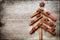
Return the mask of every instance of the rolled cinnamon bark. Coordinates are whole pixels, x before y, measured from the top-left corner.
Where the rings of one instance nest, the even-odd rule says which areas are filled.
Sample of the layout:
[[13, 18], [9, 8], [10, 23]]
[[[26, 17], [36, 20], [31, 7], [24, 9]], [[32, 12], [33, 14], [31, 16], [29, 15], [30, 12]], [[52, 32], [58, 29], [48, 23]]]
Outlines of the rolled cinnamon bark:
[[38, 10], [31, 15], [31, 19], [32, 18], [38, 14], [39, 14], [44, 10], [40, 8]]
[[49, 12], [42, 11], [44, 12], [41, 13], [48, 17], [54, 21], [58, 20], [57, 19], [51, 15], [50, 14]]
[[42, 18], [42, 22], [43, 22], [50, 26], [51, 28], [52, 26], [52, 30], [55, 30], [56, 25], [47, 18]]
[[44, 25], [42, 24], [44, 23], [40, 22], [38, 24], [33, 27], [29, 33], [32, 34], [39, 28], [41, 27], [43, 29], [47, 31], [54, 36], [55, 35], [57, 34], [54, 32], [52, 32], [54, 31]]
[[41, 14], [37, 14], [35, 19], [30, 22], [30, 26], [34, 24], [36, 22], [43, 17]]
[[39, 28], [38, 30], [39, 36], [39, 40], [43, 40], [42, 28]]
[[40, 27], [47, 31], [54, 36], [56, 35], [56, 32], [55, 32], [49, 28], [44, 25], [43, 25]]
[[52, 32], [51, 29], [47, 29], [48, 32], [54, 36], [56, 35], [56, 32]]
[[39, 28], [40, 25], [41, 27], [42, 23], [39, 23], [33, 27], [29, 33], [32, 34]]

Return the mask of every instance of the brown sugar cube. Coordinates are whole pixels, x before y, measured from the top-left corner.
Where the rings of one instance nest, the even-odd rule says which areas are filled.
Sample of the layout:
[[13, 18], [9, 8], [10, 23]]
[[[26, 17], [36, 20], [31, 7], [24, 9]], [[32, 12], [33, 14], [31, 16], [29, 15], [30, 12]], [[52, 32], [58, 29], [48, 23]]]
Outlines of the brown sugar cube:
[[46, 16], [53, 20], [54, 21], [56, 21], [56, 18], [49, 14], [51, 13], [43, 11], [42, 13]]
[[41, 14], [37, 14], [39, 15], [36, 15], [36, 18], [30, 22], [30, 26], [34, 24], [36, 22], [43, 17]]
[[57, 25], [52, 24], [54, 23], [52, 22], [47, 18], [42, 18], [42, 21], [47, 24], [53, 28], [57, 27], [55, 26]]
[[32, 34], [39, 28], [40, 25], [41, 27], [42, 23], [40, 21], [38, 24], [33, 27], [29, 33]]
[[38, 14], [39, 14], [44, 10], [40, 8], [38, 10], [31, 15], [31, 19], [32, 18]]

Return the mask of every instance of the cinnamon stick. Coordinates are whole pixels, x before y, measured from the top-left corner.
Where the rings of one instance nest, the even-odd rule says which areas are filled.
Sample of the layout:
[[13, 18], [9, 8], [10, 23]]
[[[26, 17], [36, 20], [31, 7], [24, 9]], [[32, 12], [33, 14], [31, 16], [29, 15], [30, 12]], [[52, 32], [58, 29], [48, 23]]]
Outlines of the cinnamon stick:
[[30, 32], [30, 34], [33, 34], [37, 29], [41, 27], [43, 29], [47, 31], [54, 36], [55, 35], [57, 34], [54, 32], [52, 32], [54, 31], [44, 25], [42, 24], [44, 23], [40, 22], [32, 28]]
[[38, 30], [39, 36], [39, 40], [42, 40], [42, 29], [40, 27]]
[[55, 30], [56, 25], [47, 18], [42, 18], [42, 22], [43, 22], [50, 26], [51, 28], [52, 26], [52, 30]]
[[43, 14], [48, 17], [54, 21], [58, 20], [54, 17], [48, 12], [43, 11], [42, 14]]
[[31, 15], [31, 19], [32, 18], [38, 14], [39, 14], [43, 11], [45, 11], [43, 9], [39, 8], [39, 9], [35, 11], [37, 12], [35, 12]]
[[31, 20], [30, 25], [30, 26], [37, 22], [37, 21], [43, 17], [41, 14], [37, 14], [35, 19], [33, 20]]

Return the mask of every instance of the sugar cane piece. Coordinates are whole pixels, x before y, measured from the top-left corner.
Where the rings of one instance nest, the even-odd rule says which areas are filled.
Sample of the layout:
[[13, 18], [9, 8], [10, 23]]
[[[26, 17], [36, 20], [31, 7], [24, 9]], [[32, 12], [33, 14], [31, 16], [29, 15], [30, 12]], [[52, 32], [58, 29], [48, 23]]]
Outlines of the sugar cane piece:
[[32, 25], [44, 16], [40, 15], [42, 14], [39, 14], [35, 16], [37, 17], [30, 22], [30, 27]]
[[56, 18], [49, 14], [51, 13], [47, 12], [44, 11], [41, 13], [48, 17], [54, 21], [56, 21]]
[[40, 21], [38, 24], [33, 27], [29, 33], [32, 34], [40, 27], [38, 26], [40, 26], [44, 23], [40, 23]]
[[53, 29], [57, 26], [47, 18], [42, 18], [42, 22], [46, 23], [47, 24], [53, 28]]
[[31, 15], [31, 19], [32, 18], [38, 14], [39, 14], [44, 10], [40, 8], [38, 10]]

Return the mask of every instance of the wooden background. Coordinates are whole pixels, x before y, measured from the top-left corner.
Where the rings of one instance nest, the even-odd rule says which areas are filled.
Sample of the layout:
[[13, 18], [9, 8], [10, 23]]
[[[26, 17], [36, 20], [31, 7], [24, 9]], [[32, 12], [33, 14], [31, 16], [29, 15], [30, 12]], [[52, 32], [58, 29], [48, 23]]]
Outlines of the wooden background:
[[[2, 37], [1, 35], [1, 39], [14, 40], [38, 40], [39, 38], [38, 31], [37, 31], [32, 35], [29, 34], [29, 30], [30, 31], [32, 27], [29, 26], [29, 23], [31, 19], [30, 16], [33, 12], [39, 8], [39, 2], [42, 2], [40, 1], [15, 1], [11, 2], [5, 1], [6, 2], [2, 4], [3, 9], [0, 14], [1, 15], [3, 15], [3, 18], [1, 18], [1, 21], [4, 25], [1, 27], [0, 28]], [[59, 10], [60, 6], [59, 8], [60, 4], [59, 6], [59, 1], [44, 1], [46, 5], [45, 5], [44, 9], [45, 11], [49, 11], [51, 14], [52, 15], [57, 18], [57, 22], [53, 22], [57, 25], [56, 27], [56, 31], [57, 35], [55, 36], [53, 36], [47, 32], [48, 31], [43, 30], [43, 39], [46, 40], [59, 40], [60, 37], [59, 36], [60, 33], [58, 32], [60, 31], [59, 28]], [[48, 26], [48, 25], [47, 24], [47, 26]]]

